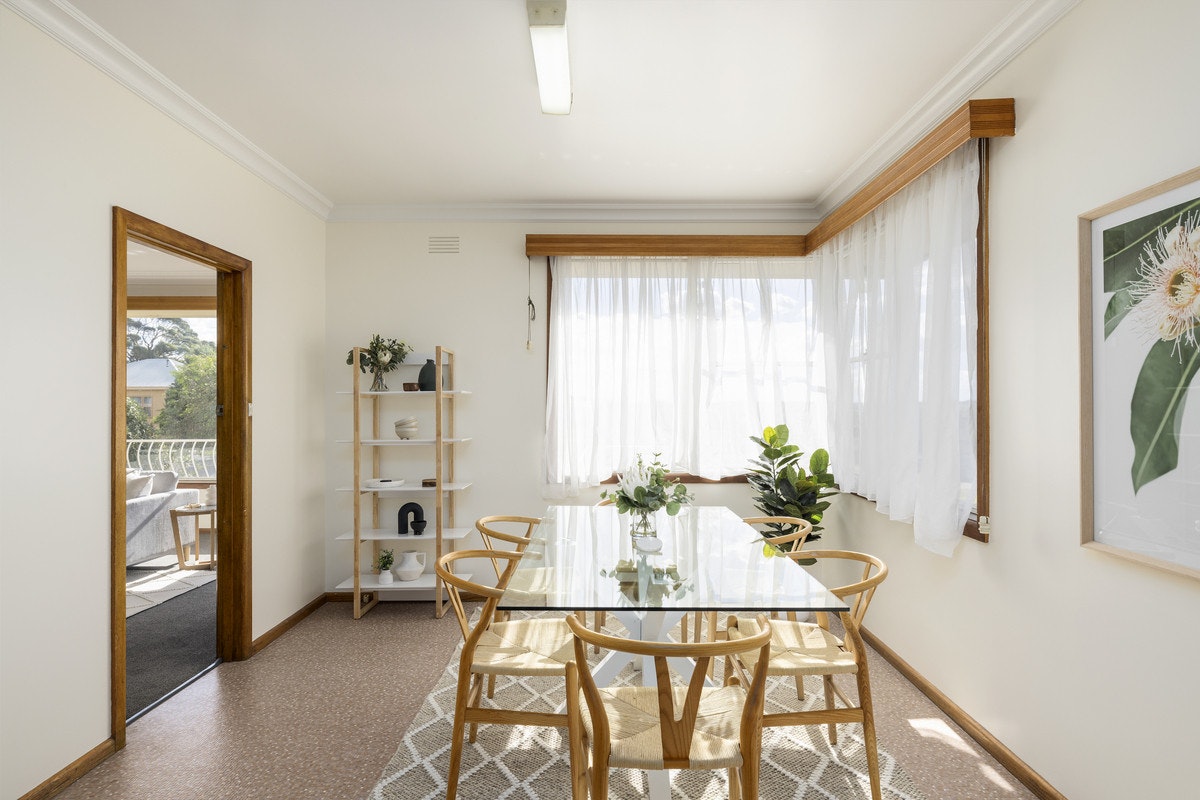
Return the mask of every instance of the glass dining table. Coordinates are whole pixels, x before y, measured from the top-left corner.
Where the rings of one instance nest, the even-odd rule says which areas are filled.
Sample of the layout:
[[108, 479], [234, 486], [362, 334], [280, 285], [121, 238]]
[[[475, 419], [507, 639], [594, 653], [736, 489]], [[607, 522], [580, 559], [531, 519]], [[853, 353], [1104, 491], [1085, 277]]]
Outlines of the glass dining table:
[[[630, 515], [620, 515], [614, 506], [548, 506], [497, 607], [504, 610], [606, 611], [616, 616], [635, 638], [662, 641], [687, 612], [843, 612], [849, 608], [804, 567], [764, 546], [762, 535], [724, 506], [685, 506], [676, 516], [656, 513], [657, 536], [649, 538], [632, 536]], [[634, 656], [614, 652], [593, 671], [598, 685], [608, 685]], [[644, 684], [654, 682], [654, 669], [641, 669]], [[683, 672], [684, 663], [672, 667]]]
[[[730, 509], [720, 506], [686, 506], [674, 517], [661, 511], [656, 514], [656, 537], [633, 537], [630, 515], [619, 515], [615, 506], [555, 506], [547, 507], [497, 606], [503, 611], [604, 611], [615, 616], [627, 629], [630, 637], [646, 640], [666, 640], [670, 631], [689, 612], [844, 612], [849, 608], [807, 569], [767, 547], [761, 535]], [[644, 686], [656, 682], [651, 658], [639, 665], [633, 655], [611, 651], [592, 671], [598, 685], [610, 685], [631, 662], [639, 672]], [[665, 800], [671, 796], [669, 770], [648, 770], [646, 795], [653, 800]], [[671, 659], [672, 670], [689, 677], [694, 664], [685, 659]]]

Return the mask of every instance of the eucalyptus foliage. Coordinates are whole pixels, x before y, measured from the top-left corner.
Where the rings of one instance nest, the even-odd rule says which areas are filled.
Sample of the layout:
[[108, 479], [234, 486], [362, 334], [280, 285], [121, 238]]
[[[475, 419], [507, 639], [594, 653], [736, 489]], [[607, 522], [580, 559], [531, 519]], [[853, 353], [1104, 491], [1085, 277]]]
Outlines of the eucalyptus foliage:
[[683, 505], [691, 503], [694, 498], [678, 480], [669, 479], [667, 466], [661, 462], [659, 453], [648, 463], [640, 454], [633, 466], [618, 476], [617, 489], [603, 492], [601, 498], [613, 500], [619, 513], [630, 513], [653, 512], [664, 507], [669, 515], [676, 515]]
[[[813, 533], [808, 537], [809, 541], [818, 539], [823, 514], [831, 504], [826, 498], [837, 493], [837, 485], [833, 474], [829, 470], [829, 453], [823, 449], [817, 449], [809, 459], [807, 472], [801, 461], [804, 454], [796, 445], [788, 444], [789, 430], [785, 424], [764, 428], [762, 437], [749, 437], [763, 449], [759, 456], [751, 462], [752, 468], [747, 471], [747, 480], [755, 491], [755, 506], [767, 516], [787, 516], [805, 519], [813, 525]], [[781, 534], [791, 533], [795, 526], [776, 525], [771, 526]], [[791, 547], [790, 543], [781, 546], [785, 551]]]
[[[412, 348], [403, 341], [393, 338], [384, 338], [375, 333], [367, 346], [360, 351], [359, 365], [362, 372], [389, 372], [398, 368], [408, 354], [412, 352]], [[352, 348], [347, 355], [346, 363], [351, 366], [354, 362]]]

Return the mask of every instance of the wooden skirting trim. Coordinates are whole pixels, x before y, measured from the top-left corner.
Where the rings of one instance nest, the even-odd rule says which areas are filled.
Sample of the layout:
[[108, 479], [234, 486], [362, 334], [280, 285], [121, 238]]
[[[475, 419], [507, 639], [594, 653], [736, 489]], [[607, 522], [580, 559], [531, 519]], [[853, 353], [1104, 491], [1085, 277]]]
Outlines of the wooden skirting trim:
[[894, 651], [864, 627], [861, 631], [863, 639], [939, 708], [1035, 795], [1042, 800], [1068, 800], [1064, 796], [1000, 741], [905, 661]]
[[526, 256], [646, 256], [775, 257], [802, 256], [807, 252], [804, 235], [616, 235], [528, 234], [526, 238]]
[[350, 592], [327, 592], [325, 596], [326, 602], [351, 602], [353, 599], [353, 594]]
[[323, 593], [257, 639], [253, 641], [251, 648], [252, 654], [257, 654], [282, 635], [327, 602], [329, 596]]
[[216, 311], [216, 296], [136, 296], [130, 295], [127, 300], [127, 309], [141, 311], [180, 310], [195, 310]]
[[114, 739], [108, 739], [62, 770], [22, 796], [19, 800], [46, 800], [57, 795], [116, 751], [116, 744]]
[[1013, 98], [968, 101], [857, 193], [826, 216], [806, 236], [807, 253], [813, 251], [855, 223], [963, 144], [972, 139], [1015, 135], [1015, 106]]

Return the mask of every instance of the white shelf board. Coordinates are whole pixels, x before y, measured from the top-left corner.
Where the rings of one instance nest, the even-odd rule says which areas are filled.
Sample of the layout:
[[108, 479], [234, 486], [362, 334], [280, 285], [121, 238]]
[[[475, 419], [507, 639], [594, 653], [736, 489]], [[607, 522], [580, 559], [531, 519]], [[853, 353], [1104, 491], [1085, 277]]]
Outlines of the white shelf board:
[[[402, 439], [396, 438], [394, 439], [361, 439], [360, 444], [364, 446], [401, 446], [424, 445], [436, 445], [436, 439]], [[458, 444], [472, 441], [472, 437], [444, 438], [443, 444]], [[335, 442], [341, 444], [352, 444], [354, 440], [340, 439]]]
[[[379, 584], [378, 575], [374, 573], [362, 573], [360, 577], [360, 590], [365, 591], [414, 590], [430, 590], [435, 588], [436, 573], [425, 573], [415, 580], [411, 581], [401, 581], [397, 578], [390, 584]], [[355, 584], [352, 577], [336, 585], [338, 590], [353, 590]], [[466, 580], [470, 580], [472, 574], [466, 573], [456, 573]]]
[[[431, 528], [427, 528], [424, 534], [398, 534], [394, 528], [387, 529], [363, 529], [360, 533], [360, 539], [367, 541], [391, 541], [395, 540], [436, 542], [436, 532]], [[458, 540], [466, 538], [475, 528], [444, 528], [442, 536], [444, 540]], [[353, 531], [340, 534], [335, 540], [344, 541], [353, 541]]]
[[[438, 393], [434, 390], [409, 391], [397, 390], [391, 390], [380, 392], [363, 390], [359, 392], [360, 396], [433, 396]], [[464, 396], [473, 393], [469, 390], [443, 390], [441, 395], [448, 396]], [[353, 390], [337, 390], [335, 393], [339, 395], [353, 395]]]
[[[408, 483], [399, 487], [384, 489], [376, 489], [364, 488], [359, 491], [362, 493], [373, 493], [384, 495], [418, 492], [430, 492], [435, 491], [435, 487], [422, 487], [419, 480], [414, 484]], [[463, 490], [471, 486], [471, 482], [445, 482], [442, 487], [443, 491], [458, 491]], [[354, 492], [353, 487], [336, 487], [335, 492]]]

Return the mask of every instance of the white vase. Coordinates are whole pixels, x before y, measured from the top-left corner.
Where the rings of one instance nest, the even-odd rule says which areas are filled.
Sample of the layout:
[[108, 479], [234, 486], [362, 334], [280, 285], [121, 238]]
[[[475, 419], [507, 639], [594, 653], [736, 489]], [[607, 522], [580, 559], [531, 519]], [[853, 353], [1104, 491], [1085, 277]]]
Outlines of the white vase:
[[425, 553], [414, 550], [407, 550], [399, 553], [399, 561], [396, 568], [396, 573], [401, 581], [412, 581], [418, 579], [424, 572], [426, 560]]
[[378, 583], [381, 585], [387, 585], [393, 583], [393, 573], [389, 570], [381, 570], [378, 577]]

